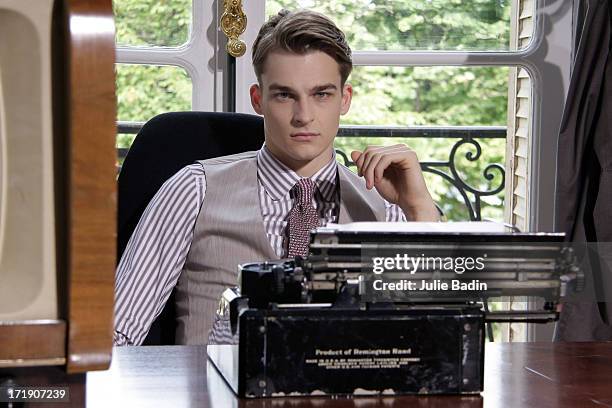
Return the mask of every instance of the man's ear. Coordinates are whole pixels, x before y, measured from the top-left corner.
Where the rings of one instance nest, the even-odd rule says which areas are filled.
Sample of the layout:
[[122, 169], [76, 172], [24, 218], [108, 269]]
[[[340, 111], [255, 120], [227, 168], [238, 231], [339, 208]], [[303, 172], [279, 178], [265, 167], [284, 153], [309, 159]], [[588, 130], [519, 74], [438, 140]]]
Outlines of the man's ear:
[[250, 97], [252, 106], [254, 110], [257, 114], [263, 115], [261, 104], [262, 97], [261, 90], [260, 86], [257, 84], [252, 84], [249, 91], [250, 93]]
[[349, 110], [351, 103], [353, 91], [351, 84], [347, 83], [343, 86], [342, 96], [341, 107], [341, 115], [342, 115], [346, 114]]

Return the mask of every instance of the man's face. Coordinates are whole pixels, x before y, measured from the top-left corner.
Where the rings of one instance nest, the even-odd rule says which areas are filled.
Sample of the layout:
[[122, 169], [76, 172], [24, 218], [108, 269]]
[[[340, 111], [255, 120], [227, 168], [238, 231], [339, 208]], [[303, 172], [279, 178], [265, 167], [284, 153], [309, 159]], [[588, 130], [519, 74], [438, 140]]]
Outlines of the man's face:
[[303, 176], [309, 176], [313, 174], [330, 160], [333, 148], [333, 141], [338, 129], [340, 116], [349, 110], [352, 93], [352, 87], [346, 83], [342, 89], [338, 63], [325, 53], [317, 51], [301, 55], [284, 52], [272, 52], [266, 59], [261, 77], [261, 84], [252, 86], [250, 90], [252, 104], [255, 111], [264, 116], [266, 145], [275, 156], [285, 164]]

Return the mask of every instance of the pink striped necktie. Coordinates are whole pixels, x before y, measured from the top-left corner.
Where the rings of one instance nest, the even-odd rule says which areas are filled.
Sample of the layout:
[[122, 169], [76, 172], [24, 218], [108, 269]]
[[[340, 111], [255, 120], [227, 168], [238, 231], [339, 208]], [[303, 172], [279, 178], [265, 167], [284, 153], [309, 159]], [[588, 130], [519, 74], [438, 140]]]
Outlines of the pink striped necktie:
[[319, 227], [319, 221], [317, 213], [312, 204], [313, 196], [315, 189], [315, 184], [310, 178], [302, 178], [293, 186], [292, 191], [294, 199], [294, 204], [289, 213], [288, 222], [288, 257], [292, 258], [299, 255], [303, 257], [308, 254], [309, 236], [310, 230]]

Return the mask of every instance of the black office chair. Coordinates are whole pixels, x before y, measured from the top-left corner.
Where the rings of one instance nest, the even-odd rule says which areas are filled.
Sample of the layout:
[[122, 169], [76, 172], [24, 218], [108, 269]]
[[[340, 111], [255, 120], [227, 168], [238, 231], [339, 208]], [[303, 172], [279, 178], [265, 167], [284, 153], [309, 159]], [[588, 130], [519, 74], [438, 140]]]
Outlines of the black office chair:
[[[173, 112], [158, 115], [147, 122], [137, 135], [127, 155], [118, 178], [118, 232], [117, 259], [119, 260], [141, 216], [149, 202], [165, 181], [185, 166], [199, 160], [260, 149], [264, 140], [263, 118], [252, 115], [232, 113], [197, 112]], [[144, 342], [145, 345], [175, 344], [175, 314], [174, 291], [164, 309], [151, 328]]]

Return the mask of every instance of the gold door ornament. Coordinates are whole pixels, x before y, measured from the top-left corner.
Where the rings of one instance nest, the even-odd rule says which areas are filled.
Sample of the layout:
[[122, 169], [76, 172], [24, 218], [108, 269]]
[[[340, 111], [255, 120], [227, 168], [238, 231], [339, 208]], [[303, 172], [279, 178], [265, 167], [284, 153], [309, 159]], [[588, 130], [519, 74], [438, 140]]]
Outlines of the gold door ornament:
[[223, 7], [224, 11], [220, 20], [220, 25], [222, 30], [228, 38], [226, 49], [228, 53], [234, 57], [241, 57], [246, 51], [246, 43], [238, 38], [246, 30], [247, 24], [247, 18], [242, 8], [242, 0], [224, 0]]

